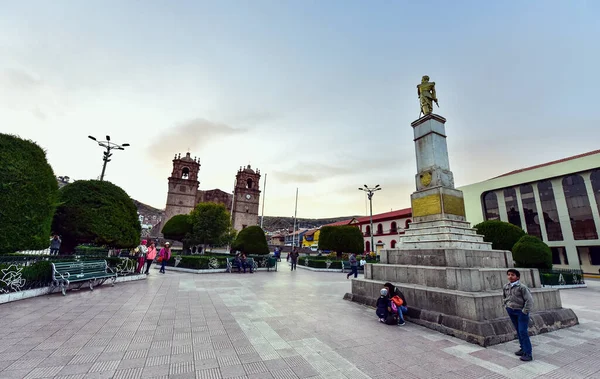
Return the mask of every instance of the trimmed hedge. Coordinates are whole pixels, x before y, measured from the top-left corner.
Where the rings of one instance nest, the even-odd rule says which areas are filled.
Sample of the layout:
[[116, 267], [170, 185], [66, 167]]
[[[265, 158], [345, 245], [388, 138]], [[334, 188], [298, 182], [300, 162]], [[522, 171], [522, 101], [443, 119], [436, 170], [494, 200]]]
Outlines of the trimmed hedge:
[[552, 269], [552, 253], [548, 245], [535, 236], [525, 235], [519, 239], [519, 240], [514, 246], [512, 251], [513, 253], [513, 259], [518, 267], [529, 268], [548, 269]]
[[259, 226], [250, 226], [243, 229], [238, 233], [236, 238], [232, 245], [232, 249], [241, 251], [247, 254], [258, 255], [266, 255], [270, 253], [264, 230]]
[[496, 250], [507, 250], [512, 251], [513, 247], [519, 240], [522, 237], [526, 234], [521, 228], [510, 223], [497, 220], [488, 220], [490, 221], [485, 221], [474, 226], [477, 231], [477, 233], [484, 236], [484, 241], [492, 243], [492, 248]]
[[137, 246], [140, 241], [141, 227], [133, 201], [121, 188], [109, 182], [103, 181], [89, 180], [87, 181], [77, 181], [65, 186], [59, 190], [59, 198], [61, 202], [53, 219], [53, 230], [62, 236], [61, 252], [71, 253], [78, 244], [91, 243], [95, 245], [104, 245], [119, 248], [131, 248]]
[[0, 205], [0, 253], [9, 253], [21, 250], [39, 250], [49, 248], [52, 219], [56, 208], [58, 184], [51, 166], [48, 164], [44, 150], [32, 141], [27, 141], [15, 136], [0, 133]]

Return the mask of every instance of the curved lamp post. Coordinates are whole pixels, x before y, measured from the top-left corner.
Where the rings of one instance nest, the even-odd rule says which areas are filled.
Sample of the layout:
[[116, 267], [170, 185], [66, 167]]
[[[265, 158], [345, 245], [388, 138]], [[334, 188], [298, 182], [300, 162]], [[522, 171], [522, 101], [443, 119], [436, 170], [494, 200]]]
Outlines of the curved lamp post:
[[375, 192], [380, 190], [383, 189], [379, 186], [381, 185], [375, 185], [377, 186], [370, 188], [365, 183], [364, 187], [359, 187], [358, 189], [367, 193], [367, 196], [369, 200], [370, 208], [370, 235], [371, 239], [370, 250], [373, 251], [374, 245], [373, 229], [372, 208], [372, 198]]
[[97, 140], [94, 136], [89, 136], [87, 137], [98, 143], [98, 145], [107, 149], [103, 154], [103, 165], [102, 172], [100, 177], [100, 181], [104, 181], [103, 180], [105, 173], [107, 163], [111, 161], [110, 157], [112, 156], [111, 150], [124, 150], [124, 147], [130, 146], [130, 144], [126, 143], [120, 145], [110, 141], [110, 135], [106, 135], [106, 140], [102, 141]]

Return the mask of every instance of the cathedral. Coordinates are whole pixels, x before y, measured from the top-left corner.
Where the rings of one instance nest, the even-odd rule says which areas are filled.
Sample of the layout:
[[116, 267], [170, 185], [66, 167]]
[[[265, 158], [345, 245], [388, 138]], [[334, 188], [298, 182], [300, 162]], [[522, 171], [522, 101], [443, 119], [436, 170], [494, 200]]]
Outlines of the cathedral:
[[250, 165], [241, 168], [237, 171], [233, 194], [218, 189], [206, 190], [199, 190], [200, 183], [198, 179], [200, 168], [200, 160], [196, 158], [191, 158], [189, 151], [183, 159], [179, 153], [173, 160], [173, 169], [171, 175], [168, 179], [168, 192], [165, 213], [165, 217], [162, 226], [172, 217], [179, 214], [189, 214], [198, 203], [211, 202], [225, 205], [232, 217], [232, 225], [238, 232], [246, 227], [258, 224], [259, 201], [261, 192], [259, 189], [260, 171], [252, 169]]

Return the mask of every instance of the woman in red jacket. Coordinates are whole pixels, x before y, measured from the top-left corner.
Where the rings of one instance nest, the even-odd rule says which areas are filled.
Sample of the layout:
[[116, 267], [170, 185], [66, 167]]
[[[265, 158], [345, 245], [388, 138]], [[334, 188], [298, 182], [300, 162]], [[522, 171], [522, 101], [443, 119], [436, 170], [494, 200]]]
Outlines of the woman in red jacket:
[[165, 267], [168, 260], [170, 259], [171, 255], [170, 244], [169, 242], [165, 242], [164, 246], [160, 251], [159, 255], [161, 259], [161, 267], [159, 272], [165, 274]]
[[157, 250], [154, 241], [151, 241], [149, 247], [148, 245], [148, 250], [145, 263], [146, 263], [146, 267], [145, 274], [148, 275], [150, 267], [157, 254]]

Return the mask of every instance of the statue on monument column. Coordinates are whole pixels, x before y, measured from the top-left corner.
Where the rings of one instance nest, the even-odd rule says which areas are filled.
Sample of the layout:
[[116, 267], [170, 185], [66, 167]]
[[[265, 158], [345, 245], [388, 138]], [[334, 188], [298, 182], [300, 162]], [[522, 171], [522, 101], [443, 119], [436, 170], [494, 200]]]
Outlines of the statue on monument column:
[[429, 82], [429, 76], [426, 75], [422, 77], [422, 83], [417, 86], [417, 90], [420, 101], [421, 111], [422, 114], [425, 115], [431, 114], [433, 110], [433, 103], [434, 101], [439, 108], [438, 100], [436, 96], [435, 86], [435, 82]]

